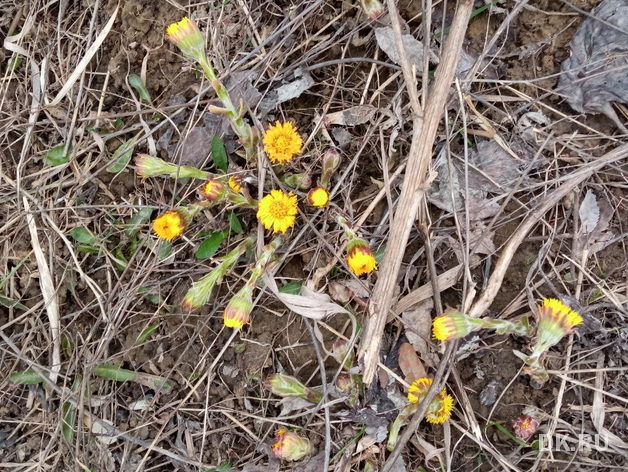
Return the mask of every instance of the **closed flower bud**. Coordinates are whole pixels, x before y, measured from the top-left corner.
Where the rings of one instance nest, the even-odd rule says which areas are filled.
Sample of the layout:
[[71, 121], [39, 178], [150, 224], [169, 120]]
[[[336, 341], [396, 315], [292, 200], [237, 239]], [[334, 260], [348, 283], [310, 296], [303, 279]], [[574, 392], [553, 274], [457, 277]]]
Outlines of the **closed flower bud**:
[[281, 429], [276, 432], [276, 441], [273, 447], [273, 454], [277, 457], [289, 461], [297, 461], [301, 459], [312, 452], [313, 449], [308, 439], [302, 437], [295, 433]]
[[202, 187], [202, 194], [204, 198], [210, 201], [218, 201], [222, 199], [225, 195], [226, 189], [224, 184], [220, 180], [214, 179], [208, 179]]
[[205, 53], [205, 42], [203, 36], [195, 22], [187, 17], [185, 17], [178, 22], [168, 25], [167, 32], [168, 39], [174, 43], [186, 57], [198, 61]]
[[435, 318], [433, 322], [433, 334], [435, 339], [442, 341], [450, 341], [463, 338], [473, 331], [476, 327], [476, 324], [473, 319], [459, 312], [451, 312]]
[[348, 370], [352, 368], [355, 357], [353, 349], [349, 350], [349, 342], [339, 337], [333, 344], [331, 350], [332, 354], [339, 364], [345, 363], [343, 367]]
[[297, 379], [291, 376], [281, 373], [277, 373], [268, 377], [264, 383], [264, 386], [277, 396], [286, 397], [299, 397], [304, 398], [313, 403], [318, 403], [322, 398], [322, 394], [311, 389], [303, 384]]
[[176, 171], [176, 166], [166, 162], [159, 158], [145, 154], [138, 154], [135, 159], [136, 171], [137, 175], [143, 179], [154, 176], [169, 175], [173, 170]]
[[312, 176], [308, 173], [300, 173], [294, 174], [290, 173], [284, 175], [280, 180], [287, 186], [295, 189], [306, 190], [310, 188], [312, 184]]
[[323, 157], [322, 166], [321, 187], [326, 188], [330, 185], [331, 179], [333, 175], [339, 167], [341, 162], [341, 154], [335, 149], [331, 148], [326, 151]]
[[361, 0], [362, 5], [365, 12], [373, 21], [378, 18], [382, 15], [383, 11], [383, 7], [382, 3], [378, 0]]
[[253, 303], [252, 298], [252, 288], [247, 284], [241, 289], [236, 294], [229, 302], [223, 314], [224, 325], [229, 328], [238, 329], [249, 323]]

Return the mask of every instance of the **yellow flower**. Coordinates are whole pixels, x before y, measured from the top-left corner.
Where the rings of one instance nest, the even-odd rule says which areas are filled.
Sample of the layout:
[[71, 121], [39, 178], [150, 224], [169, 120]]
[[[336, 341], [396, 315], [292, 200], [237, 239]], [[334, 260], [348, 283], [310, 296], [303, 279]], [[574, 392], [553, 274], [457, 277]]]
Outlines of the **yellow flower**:
[[327, 206], [329, 199], [329, 193], [326, 188], [321, 187], [317, 187], [310, 190], [307, 198], [309, 204], [315, 207], [321, 208]]
[[153, 223], [153, 230], [159, 237], [168, 241], [171, 241], [182, 234], [187, 224], [185, 216], [179, 211], [175, 210], [171, 210], [157, 217]]
[[543, 305], [538, 307], [540, 321], [547, 319], [552, 319], [558, 322], [567, 334], [573, 332], [573, 328], [583, 322], [583, 318], [575, 311], [565, 305], [557, 299], [544, 299]]
[[[449, 418], [453, 409], [454, 398], [447, 394], [445, 387], [443, 390], [437, 394], [430, 404], [426, 413], [425, 417], [428, 422], [435, 424], [441, 424]], [[422, 402], [426, 395], [432, 384], [432, 379], [428, 378], [420, 378], [411, 385], [408, 391], [408, 400], [414, 404]]]
[[224, 196], [224, 192], [225, 188], [222, 182], [216, 179], [208, 179], [202, 188], [203, 195], [207, 200], [212, 201], [216, 200]]
[[409, 388], [408, 393], [408, 399], [410, 403], [417, 403], [424, 398], [432, 384], [432, 379], [428, 378], [420, 378], [414, 382]]
[[264, 150], [267, 154], [271, 162], [275, 164], [289, 162], [295, 156], [300, 153], [302, 149], [303, 141], [296, 129], [291, 122], [281, 123], [277, 120], [276, 125], [270, 125], [263, 138]]
[[354, 274], [358, 276], [372, 272], [374, 270], [378, 268], [372, 251], [364, 240], [358, 238], [351, 241], [348, 246], [347, 263]]
[[270, 194], [265, 196], [259, 203], [258, 208], [257, 217], [262, 224], [267, 229], [271, 229], [275, 232], [285, 233], [294, 223], [297, 212], [297, 197], [291, 193], [286, 194], [278, 190], [272, 190]]
[[242, 192], [241, 191], [241, 186], [239, 182], [234, 176], [230, 176], [228, 182], [229, 187], [235, 192], [238, 193]]
[[178, 22], [169, 25], [167, 29], [167, 36], [181, 51], [185, 55], [192, 59], [199, 60], [202, 54], [204, 56], [204, 40], [203, 36], [195, 22], [187, 17], [184, 17]]
[[443, 396], [444, 389], [433, 401], [430, 405], [430, 407], [436, 407], [435, 411], [428, 411], [425, 416], [426, 420], [430, 423], [435, 424], [441, 424], [450, 418], [453, 408], [454, 400], [452, 396], [446, 394]]

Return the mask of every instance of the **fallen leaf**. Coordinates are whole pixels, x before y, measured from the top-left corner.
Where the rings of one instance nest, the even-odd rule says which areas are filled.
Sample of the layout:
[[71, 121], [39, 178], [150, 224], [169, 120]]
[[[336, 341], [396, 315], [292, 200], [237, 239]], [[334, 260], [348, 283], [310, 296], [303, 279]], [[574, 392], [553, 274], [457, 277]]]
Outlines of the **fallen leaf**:
[[408, 343], [403, 343], [399, 349], [399, 366], [405, 377], [405, 379], [408, 384], [412, 384], [417, 379], [426, 377], [426, 373], [425, 369], [412, 345]]
[[[86, 414], [84, 417], [84, 423], [91, 431], [94, 435], [98, 441], [106, 445], [111, 445], [117, 441], [117, 437], [115, 436], [113, 423], [110, 421], [105, 419], [101, 419], [100, 422], [92, 421]], [[111, 426], [108, 429], [106, 425]], [[103, 423], [107, 425], [101, 424]]]
[[350, 314], [347, 310], [341, 306], [332, 302], [329, 295], [317, 292], [310, 287], [310, 281], [303, 285], [301, 295], [295, 295], [280, 292], [274, 278], [266, 272], [263, 277], [264, 281], [271, 292], [288, 308], [294, 312], [308, 318], [320, 320], [332, 314], [341, 313]]
[[374, 116], [378, 109], [376, 107], [369, 105], [360, 105], [351, 108], [327, 114], [323, 120], [325, 126], [335, 125], [348, 126], [354, 126], [368, 122]]
[[195, 127], [184, 138], [180, 156], [180, 160], [178, 163], [181, 165], [190, 165], [195, 167], [199, 167], [205, 162], [211, 151], [211, 144], [213, 136], [207, 127]]
[[429, 359], [429, 348], [428, 341], [431, 336], [431, 329], [432, 323], [431, 312], [433, 308], [433, 300], [429, 298], [419, 303], [414, 307], [403, 312], [401, 317], [405, 327], [405, 335], [415, 351], [419, 353], [420, 357], [425, 360]]
[[587, 233], [592, 233], [598, 224], [600, 216], [600, 211], [596, 195], [590, 190], [588, 190], [585, 197], [582, 201], [579, 210], [579, 215], [583, 229]]
[[331, 282], [328, 291], [331, 298], [340, 303], [345, 304], [351, 300], [352, 294], [350, 290], [346, 287], [337, 282]]
[[298, 97], [304, 92], [308, 90], [316, 84], [314, 80], [307, 71], [306, 73], [296, 80], [290, 83], [280, 86], [277, 90], [277, 104], [279, 104]]
[[[390, 27], [384, 27], [380, 28], [375, 28], [375, 34], [378, 45], [395, 64], [401, 65], [401, 61], [395, 39], [394, 30]], [[414, 65], [417, 73], [422, 73], [424, 60], [424, 47], [421, 41], [418, 40], [408, 33], [402, 36], [402, 41], [410, 66]]]
[[370, 297], [371, 293], [369, 289], [364, 286], [368, 283], [365, 281], [353, 279], [349, 279], [340, 281], [339, 283], [348, 289], [354, 296], [359, 298], [366, 299]]

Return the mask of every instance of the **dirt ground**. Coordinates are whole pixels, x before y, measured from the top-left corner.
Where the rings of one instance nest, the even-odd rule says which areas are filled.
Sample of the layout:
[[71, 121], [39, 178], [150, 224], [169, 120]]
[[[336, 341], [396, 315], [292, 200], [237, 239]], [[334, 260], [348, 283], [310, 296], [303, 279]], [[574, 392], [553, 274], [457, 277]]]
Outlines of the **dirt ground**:
[[[338, 337], [351, 338], [353, 318], [362, 329], [378, 272], [356, 281], [344, 264], [341, 234], [332, 216], [336, 210], [355, 222], [364, 216], [360, 231], [378, 256], [385, 253], [391, 223], [389, 205], [398, 200], [404, 175], [386, 185], [408, 156], [413, 122], [401, 70], [379, 46], [373, 29], [391, 24], [387, 13], [371, 21], [356, 1], [203, 2], [134, 0], [34, 2], [25, 5], [8, 2], [1, 6], [0, 37], [16, 34], [33, 15], [31, 32], [19, 41], [28, 57], [5, 47], [2, 54], [0, 237], [2, 244], [0, 310], [0, 466], [9, 470], [174, 471], [322, 471], [329, 427], [332, 471], [381, 471], [390, 454], [386, 449], [387, 433], [418, 368], [433, 378], [446, 351], [428, 332], [436, 310], [427, 308], [421, 317], [406, 318], [407, 313], [391, 313], [384, 334], [378, 380], [364, 391], [358, 405], [348, 405], [331, 383], [341, 367], [329, 352]], [[447, 389], [457, 400], [452, 419], [443, 426], [423, 422], [401, 452], [403, 463], [387, 470], [625, 470], [627, 432], [625, 367], [628, 332], [626, 228], [628, 224], [627, 166], [625, 158], [592, 175], [546, 212], [517, 249], [486, 316], [509, 319], [532, 314], [543, 297], [561, 298], [584, 315], [583, 327], [550, 350], [545, 363], [551, 377], [541, 388], [530, 379], [514, 351], [529, 352], [530, 338], [483, 331], [461, 340], [448, 369]], [[436, 272], [441, 274], [461, 264], [466, 268], [438, 294], [445, 308], [459, 309], [483, 292], [504, 248], [523, 222], [566, 177], [627, 142], [608, 116], [575, 112], [556, 90], [563, 61], [570, 57], [570, 43], [585, 16], [566, 3], [537, 0], [520, 10], [491, 51], [485, 49], [515, 3], [502, 0], [471, 18], [462, 49], [473, 59], [485, 54], [485, 66], [471, 81], [460, 76], [461, 92], [476, 108], [464, 106], [453, 87], [436, 139], [432, 171], [441, 152], [463, 163], [466, 141], [471, 154], [488, 138], [486, 122], [507, 145], [524, 142], [521, 163], [540, 157], [526, 179], [501, 189], [484, 192], [500, 209], [487, 217], [449, 211], [428, 196], [406, 247], [394, 296], [395, 302], [431, 283], [429, 263], [418, 223], [428, 223]], [[292, 120], [306, 143], [303, 153], [283, 170], [267, 166], [266, 191], [279, 183], [277, 173], [320, 172], [322, 154], [331, 146], [339, 148], [344, 159], [331, 185], [341, 182], [330, 208], [320, 215], [305, 205], [280, 255], [275, 278], [279, 286], [316, 279], [318, 289], [348, 311], [315, 323], [291, 311], [268, 290], [257, 290], [250, 324], [238, 333], [224, 327], [222, 314], [228, 301], [247, 280], [256, 252], [247, 252], [204, 307], [189, 312], [181, 305], [188, 288], [241, 239], [220, 208], [206, 210], [170, 245], [153, 236], [148, 218], [130, 234], [129, 221], [142, 208], [153, 208], [151, 218], [181, 202], [194, 202], [198, 180], [137, 177], [132, 162], [120, 173], [106, 171], [117, 148], [140, 132], [142, 137], [134, 150], [214, 172], [212, 136], [220, 134], [229, 155], [229, 171], [239, 175], [254, 197], [262, 187], [260, 169], [237, 153], [239, 145], [225, 118], [211, 113], [208, 106], [220, 104], [199, 71], [164, 35], [168, 25], [187, 15], [197, 20], [206, 37], [210, 57], [230, 91], [245, 100], [248, 121], [260, 131], [277, 120]], [[52, 366], [53, 341], [41, 267], [48, 268], [60, 320], [61, 370], [56, 383], [15, 381], [15, 373]], [[313, 387], [329, 386], [328, 406], [282, 400], [262, 384], [269, 375], [282, 371]], [[538, 451], [538, 434], [594, 435], [605, 429], [614, 435], [608, 450]], [[314, 450], [304, 461], [278, 462], [271, 452], [277, 428], [293, 429], [308, 438]], [[81, 77], [58, 104], [50, 104], [111, 16], [117, 18]], [[401, 0], [398, 5], [404, 31], [425, 43], [421, 2]], [[589, 190], [595, 194], [605, 228], [582, 238], [581, 205]], [[169, 388], [157, 388], [148, 381], [116, 381], [94, 373], [103, 364], [169, 380]], [[450, 25], [455, 3], [433, 3], [431, 49], [441, 55], [441, 25]], [[358, 123], [318, 126], [322, 117], [365, 104], [373, 107], [372, 116]], [[541, 423], [534, 438], [523, 446], [513, 435], [512, 422], [527, 413]], [[42, 110], [32, 112], [32, 61], [47, 71]], [[294, 98], [277, 104], [276, 90], [307, 73], [315, 84]], [[209, 234], [220, 231], [227, 234], [218, 254], [198, 259], [196, 250]], [[50, 148], [71, 143], [69, 163], [54, 167], [44, 161]], [[245, 233], [258, 231], [255, 210], [235, 211]], [[151, 102], [140, 101], [128, 80], [130, 73], [143, 77]], [[523, 129], [519, 120], [530, 111], [543, 115], [548, 122]], [[77, 406], [70, 437], [65, 426], [71, 398]], [[574, 0], [571, 5], [589, 13], [601, 2]], [[113, 436], [93, 426], [94, 416], [115, 427]], [[79, 241], [71, 231], [85, 227], [96, 242]], [[472, 255], [469, 248], [482, 236], [488, 243]], [[409, 342], [414, 347], [410, 358], [401, 346]], [[390, 189], [369, 209], [382, 188]], [[427, 336], [415, 337], [427, 322]], [[302, 202], [308, 191], [294, 190]], [[29, 226], [27, 205], [35, 215]]]

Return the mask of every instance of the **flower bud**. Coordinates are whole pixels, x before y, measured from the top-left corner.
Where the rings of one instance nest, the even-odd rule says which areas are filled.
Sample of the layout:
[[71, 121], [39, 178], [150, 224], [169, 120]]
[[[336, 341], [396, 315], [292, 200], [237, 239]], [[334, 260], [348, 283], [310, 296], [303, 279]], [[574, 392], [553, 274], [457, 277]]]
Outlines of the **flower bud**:
[[276, 432], [276, 441], [273, 447], [273, 453], [277, 458], [284, 459], [288, 461], [297, 461], [301, 459], [312, 452], [313, 449], [308, 439], [302, 437], [295, 433], [281, 429]]
[[452, 312], [440, 316], [434, 319], [433, 324], [433, 334], [435, 339], [442, 341], [450, 341], [463, 338], [473, 331], [476, 327], [476, 325], [470, 317], [458, 312]]
[[203, 36], [195, 22], [187, 17], [183, 17], [179, 22], [168, 25], [167, 34], [169, 40], [175, 44], [186, 57], [198, 61], [205, 55], [205, 42]]
[[374, 20], [381, 16], [383, 12], [383, 7], [382, 3], [378, 0], [361, 0], [362, 7], [367, 15], [373, 20]]
[[535, 433], [538, 428], [539, 424], [537, 420], [528, 415], [525, 415], [512, 422], [513, 428], [517, 437], [523, 441], [527, 441]]
[[253, 303], [252, 298], [252, 288], [247, 284], [243, 287], [242, 287], [230, 301], [225, 309], [223, 316], [224, 325], [229, 328], [238, 329], [249, 323]]
[[564, 336], [574, 332], [576, 326], [582, 323], [583, 319], [578, 313], [565, 305], [557, 299], [544, 299], [543, 305], [538, 307], [537, 311], [539, 324], [537, 330], [537, 345], [544, 350], [556, 345]]
[[136, 171], [137, 175], [143, 179], [154, 176], [169, 175], [174, 169], [176, 172], [176, 166], [166, 162], [159, 158], [145, 154], [138, 154], [135, 159]]
[[361, 387], [361, 383], [359, 379], [359, 376], [350, 374], [340, 374], [336, 382], [336, 387], [338, 391], [342, 392], [347, 395], [347, 401], [348, 405], [353, 406], [358, 406]]
[[218, 201], [224, 198], [226, 191], [225, 186], [220, 180], [214, 179], [208, 179], [202, 187], [202, 193], [203, 197], [209, 201]]
[[323, 157], [322, 166], [321, 187], [326, 188], [330, 185], [331, 179], [333, 175], [339, 167], [341, 162], [341, 154], [335, 149], [331, 148], [326, 151]]
[[294, 174], [290, 173], [284, 175], [280, 180], [288, 187], [302, 190], [306, 190], [310, 188], [312, 184], [312, 176], [308, 173], [300, 173]]
[[281, 373], [277, 373], [268, 377], [264, 383], [264, 386], [277, 396], [286, 397], [299, 397], [304, 398], [313, 403], [318, 403], [322, 398], [322, 394], [307, 387], [294, 377]]
[[351, 369], [353, 366], [355, 355], [353, 349], [349, 350], [349, 342], [339, 337], [332, 345], [331, 352], [333, 356], [337, 361], [340, 364], [344, 363], [343, 367], [347, 370]]

